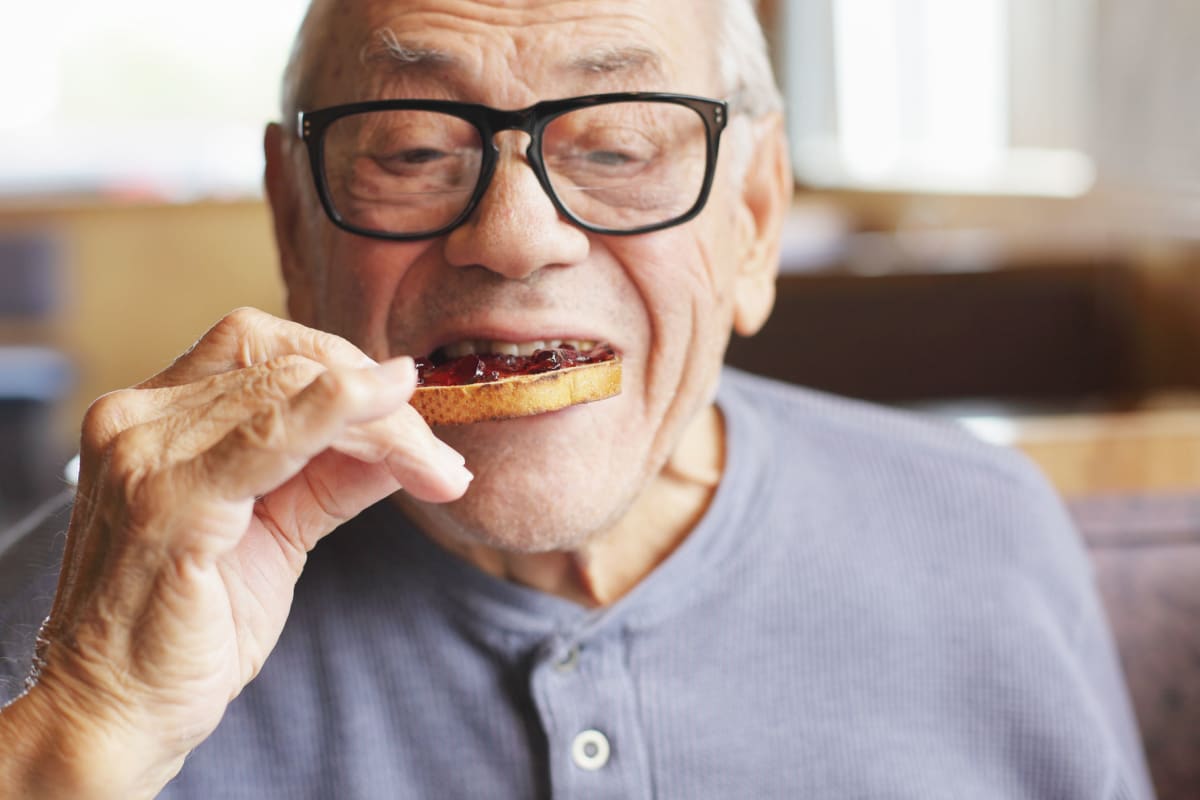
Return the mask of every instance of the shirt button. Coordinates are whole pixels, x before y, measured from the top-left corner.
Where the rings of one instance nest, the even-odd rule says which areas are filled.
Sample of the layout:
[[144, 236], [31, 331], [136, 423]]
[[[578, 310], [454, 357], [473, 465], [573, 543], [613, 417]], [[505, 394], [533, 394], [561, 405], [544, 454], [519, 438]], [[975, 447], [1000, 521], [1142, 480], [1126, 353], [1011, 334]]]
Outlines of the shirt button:
[[554, 663], [554, 670], [560, 673], [568, 673], [574, 671], [578, 664], [579, 658], [579, 648], [576, 646], [570, 649], [564, 656]]
[[605, 766], [610, 756], [610, 745], [606, 736], [599, 731], [591, 729], [580, 732], [574, 739], [572, 746], [572, 758], [577, 767], [582, 769], [592, 771], [598, 770]]

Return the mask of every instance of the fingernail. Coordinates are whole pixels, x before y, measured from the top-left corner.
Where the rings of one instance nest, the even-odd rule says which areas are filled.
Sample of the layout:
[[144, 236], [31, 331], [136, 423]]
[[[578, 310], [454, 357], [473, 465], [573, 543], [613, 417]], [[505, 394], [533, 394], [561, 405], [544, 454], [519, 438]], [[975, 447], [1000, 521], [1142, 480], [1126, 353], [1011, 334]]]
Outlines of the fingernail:
[[445, 463], [449, 465], [461, 466], [465, 465], [465, 458], [456, 450], [441, 440], [437, 440], [439, 448], [439, 458]]
[[462, 455], [449, 446], [439, 440], [435, 440], [439, 445], [434, 452], [434, 459], [436, 463], [436, 467], [448, 481], [457, 485], [467, 485], [473, 480], [474, 476], [465, 466], [465, 460]]
[[406, 385], [415, 378], [415, 362], [411, 357], [401, 356], [383, 362], [372, 368], [377, 379], [386, 384], [402, 383]]

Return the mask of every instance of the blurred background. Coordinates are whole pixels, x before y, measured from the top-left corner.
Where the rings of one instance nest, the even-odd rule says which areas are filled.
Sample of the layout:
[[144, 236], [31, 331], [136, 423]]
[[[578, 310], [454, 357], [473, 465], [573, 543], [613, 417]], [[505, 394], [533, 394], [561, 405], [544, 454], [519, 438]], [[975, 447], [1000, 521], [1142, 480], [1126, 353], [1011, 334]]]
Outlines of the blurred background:
[[[732, 343], [729, 360], [743, 367], [834, 392], [927, 411], [964, 424], [981, 437], [1021, 448], [1039, 464], [1067, 501], [1093, 550], [1116, 625], [1139, 616], [1137, 579], [1104, 553], [1188, 544], [1191, 561], [1164, 550], [1180, 585], [1196, 583], [1200, 472], [1200, 75], [1200, 4], [1193, 0], [766, 0], [760, 6], [787, 101], [798, 194], [786, 229], [778, 309], [761, 337]], [[0, 403], [0, 527], [61, 487], [83, 412], [92, 398], [155, 373], [230, 308], [246, 304], [283, 312], [261, 183], [261, 130], [277, 113], [278, 82], [303, 0], [214, 0], [188, 7], [150, 0], [7, 4], [0, 11]], [[1151, 745], [1159, 754], [1178, 747], [1180, 767], [1200, 784], [1198, 731]], [[1187, 630], [1158, 630], [1194, 640], [1195, 592], [1171, 597]], [[1200, 709], [1200, 687], [1192, 680], [1166, 704], [1176, 715]], [[1140, 714], [1162, 697], [1160, 679], [1134, 685]]]
[[0, 527], [62, 484], [62, 468], [75, 450], [81, 416], [95, 396], [153, 375], [229, 309], [247, 304], [282, 313], [282, 296], [275, 273], [275, 255], [261, 193], [263, 126], [278, 116], [279, 79], [306, 3], [301, 0], [212, 0], [200, 8], [146, 0], [118, 0], [102, 4], [70, 0], [57, 3], [11, 3], [0, 6], [0, 225]]

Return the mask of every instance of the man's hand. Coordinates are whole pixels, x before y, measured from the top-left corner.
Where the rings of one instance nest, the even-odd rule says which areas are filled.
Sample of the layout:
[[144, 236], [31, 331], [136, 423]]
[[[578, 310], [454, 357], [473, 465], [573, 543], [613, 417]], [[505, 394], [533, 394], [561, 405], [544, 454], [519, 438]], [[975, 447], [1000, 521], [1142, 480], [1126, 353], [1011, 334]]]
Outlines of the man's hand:
[[376, 364], [347, 341], [251, 310], [238, 310], [222, 320], [168, 369], [141, 385], [104, 396], [90, 408], [83, 426], [80, 480], [55, 602], [42, 632], [29, 693], [20, 702], [22, 719], [70, 720], [71, 742], [56, 742], [60, 769], [66, 751], [71, 781], [90, 793], [105, 785], [105, 796], [152, 796], [178, 771], [186, 754], [215, 729], [227, 705], [258, 672], [281, 632], [307, 552], [333, 528], [401, 487], [425, 501], [450, 501], [462, 495], [471, 479], [459, 455], [436, 438], [407, 401], [416, 384], [410, 358]]

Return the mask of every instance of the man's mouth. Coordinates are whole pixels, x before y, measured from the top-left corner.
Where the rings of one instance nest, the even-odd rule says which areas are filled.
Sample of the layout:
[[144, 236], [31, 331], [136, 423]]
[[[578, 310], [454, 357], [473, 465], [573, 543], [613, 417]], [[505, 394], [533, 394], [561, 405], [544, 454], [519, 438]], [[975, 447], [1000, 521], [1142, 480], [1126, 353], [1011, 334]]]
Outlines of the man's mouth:
[[532, 356], [540, 351], [570, 348], [580, 352], [588, 352], [595, 348], [597, 343], [591, 340], [573, 339], [554, 339], [514, 342], [485, 339], [464, 339], [439, 347], [427, 356], [428, 361], [436, 365], [469, 355], [492, 356]]
[[[417, 359], [417, 388], [410, 400], [413, 406], [430, 425], [456, 425], [540, 415], [614, 396], [621, 392], [621, 358], [611, 345], [587, 340], [557, 339], [520, 341], [460, 340], [438, 348], [431, 355], [443, 360]], [[450, 353], [464, 353], [452, 358]]]
[[417, 359], [418, 387], [466, 385], [525, 375], [535, 375], [600, 362], [619, 360], [613, 347], [605, 343], [599, 344], [592, 340], [551, 339], [529, 341], [521, 343], [496, 340], [460, 340], [438, 348], [429, 357]]

